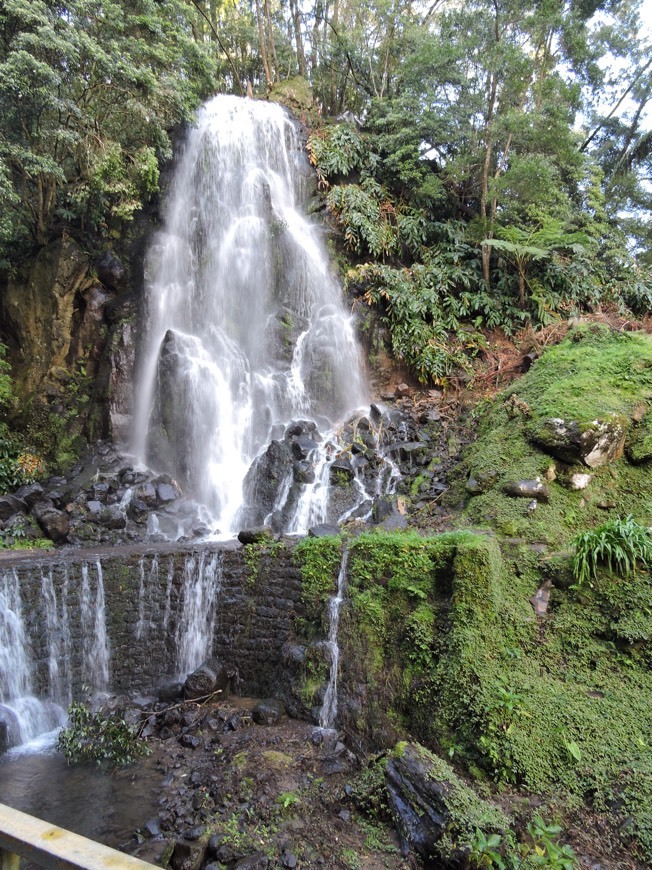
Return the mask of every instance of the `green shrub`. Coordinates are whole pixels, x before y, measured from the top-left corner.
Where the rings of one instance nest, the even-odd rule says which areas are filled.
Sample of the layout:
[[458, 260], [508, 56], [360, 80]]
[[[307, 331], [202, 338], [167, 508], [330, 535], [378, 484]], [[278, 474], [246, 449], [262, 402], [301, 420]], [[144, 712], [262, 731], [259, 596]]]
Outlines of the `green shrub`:
[[149, 754], [150, 750], [146, 743], [138, 736], [137, 731], [127, 724], [119, 710], [92, 712], [81, 703], [73, 703], [68, 710], [68, 725], [58, 734], [57, 749], [63, 753], [69, 763], [93, 761], [100, 762], [107, 761], [117, 765], [128, 765], [141, 756]]
[[595, 529], [583, 533], [574, 538], [575, 555], [573, 561], [573, 571], [576, 581], [581, 584], [595, 579], [598, 568], [602, 565], [607, 567], [609, 571], [626, 577], [635, 572], [639, 563], [647, 567], [652, 565], [652, 539], [647, 529], [639, 524], [630, 515], [623, 519], [617, 518], [607, 522]]

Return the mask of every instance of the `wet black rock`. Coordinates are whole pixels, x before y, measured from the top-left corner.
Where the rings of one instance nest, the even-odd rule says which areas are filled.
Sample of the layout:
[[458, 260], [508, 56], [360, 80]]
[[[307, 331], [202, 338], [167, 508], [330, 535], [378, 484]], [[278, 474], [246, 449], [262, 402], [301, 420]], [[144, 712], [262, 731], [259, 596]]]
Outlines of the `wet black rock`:
[[289, 851], [288, 849], [284, 849], [281, 854], [280, 859], [282, 866], [291, 870], [297, 867], [297, 859], [293, 852]]
[[267, 542], [272, 542], [274, 539], [274, 535], [270, 527], [266, 526], [256, 528], [244, 529], [240, 530], [237, 537], [240, 542], [244, 545], [260, 544]]
[[[33, 483], [22, 487], [16, 491], [15, 496], [23, 500], [29, 508], [33, 507], [37, 502], [45, 500], [45, 491], [42, 485], [38, 483]], [[2, 518], [0, 514], [0, 519]]]
[[8, 494], [6, 495], [0, 496], [0, 521], [5, 521], [15, 514], [18, 513], [23, 513], [27, 511], [28, 507], [27, 503], [23, 499], [13, 495]]
[[317, 538], [333, 536], [336, 536], [340, 534], [340, 528], [335, 524], [328, 524], [324, 523], [311, 527], [308, 531], [308, 536]]
[[161, 835], [161, 827], [158, 818], [148, 819], [143, 828], [143, 833], [152, 838], [157, 837]]
[[252, 709], [252, 718], [257, 724], [270, 726], [276, 724], [284, 713], [284, 708], [282, 703], [279, 699], [272, 698], [260, 702]]
[[68, 515], [46, 502], [39, 502], [33, 509], [33, 513], [36, 519], [46, 536], [56, 543], [66, 543], [70, 529], [70, 521]]
[[244, 857], [237, 861], [233, 866], [233, 870], [266, 870], [269, 866], [269, 859], [262, 852], [256, 852], [252, 854]]
[[176, 841], [170, 861], [170, 867], [174, 870], [200, 870], [205, 857], [205, 846], [199, 843], [195, 842]]
[[[462, 839], [467, 832], [470, 836], [476, 827], [480, 827], [485, 835], [493, 832], [500, 833], [507, 827], [508, 820], [496, 809], [476, 796], [454, 773], [446, 763], [429, 753], [417, 744], [400, 744], [390, 756], [385, 769], [386, 785], [392, 810], [405, 856], [412, 848], [425, 862], [437, 860], [437, 867], [454, 867], [466, 862], [464, 852], [461, 848], [454, 851], [445, 862], [441, 860], [440, 842], [445, 835], [453, 840]], [[459, 805], [466, 805], [465, 815], [461, 816], [458, 809]]]
[[126, 269], [118, 257], [112, 251], [107, 251], [98, 258], [95, 264], [95, 268], [99, 279], [106, 288], [117, 291], [123, 288], [125, 284], [127, 276]]
[[235, 674], [235, 669], [215, 658], [207, 660], [191, 674], [187, 678], [184, 684], [183, 692], [185, 699], [197, 699], [219, 691], [222, 700], [228, 696], [230, 681]]
[[121, 507], [117, 504], [108, 506], [101, 511], [98, 518], [98, 522], [107, 529], [117, 530], [125, 528], [127, 523], [126, 517]]
[[183, 693], [183, 683], [179, 682], [172, 682], [160, 687], [157, 694], [160, 702], [167, 703], [173, 703], [181, 698]]

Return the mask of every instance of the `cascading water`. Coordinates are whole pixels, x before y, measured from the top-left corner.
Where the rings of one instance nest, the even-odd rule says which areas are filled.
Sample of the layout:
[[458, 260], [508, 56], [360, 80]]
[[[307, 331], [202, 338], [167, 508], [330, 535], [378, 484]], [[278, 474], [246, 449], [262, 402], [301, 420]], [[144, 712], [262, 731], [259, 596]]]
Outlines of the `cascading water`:
[[50, 701], [36, 698], [33, 693], [32, 680], [33, 666], [29, 641], [23, 616], [19, 579], [15, 571], [9, 570], [0, 575], [0, 745], [7, 746], [23, 743], [44, 732], [49, 731], [62, 724], [65, 715], [58, 705]]
[[[147, 324], [135, 423], [137, 455], [149, 465], [170, 472], [207, 513], [205, 519], [224, 534], [234, 533], [242, 519], [243, 483], [251, 464], [271, 440], [282, 436], [291, 420], [314, 420], [327, 435], [317, 454], [334, 441], [333, 424], [366, 401], [360, 361], [351, 321], [342, 307], [340, 287], [334, 278], [316, 228], [301, 214], [302, 182], [310, 174], [297, 130], [284, 109], [274, 104], [219, 95], [201, 110], [180, 160], [168, 205], [165, 227], [148, 254]], [[298, 513], [284, 520], [286, 530], [305, 531], [307, 522], [323, 516], [323, 486], [315, 486], [303, 495]], [[331, 448], [328, 455], [316, 456], [322, 466], [336, 457]], [[281, 500], [277, 492], [268, 509]]]
[[321, 729], [328, 730], [333, 729], [336, 721], [338, 696], [337, 691], [339, 667], [339, 651], [338, 636], [341, 606], [343, 601], [347, 577], [348, 552], [345, 545], [342, 554], [342, 558], [337, 583], [337, 593], [329, 600], [329, 631], [327, 643], [331, 660], [329, 678], [319, 716], [319, 725]]
[[213, 554], [208, 557], [202, 552], [197, 561], [192, 557], [186, 560], [183, 581], [183, 603], [176, 634], [177, 656], [177, 672], [182, 678], [191, 672], [210, 656], [212, 649], [216, 610], [216, 602], [222, 580], [222, 561], [219, 555]]
[[87, 687], [98, 692], [105, 692], [109, 687], [109, 675], [110, 653], [106, 627], [103, 576], [101, 563], [99, 559], [95, 562], [95, 591], [93, 595], [89, 566], [85, 562], [81, 568], [82, 581], [80, 591], [80, 607], [83, 636], [83, 679]]

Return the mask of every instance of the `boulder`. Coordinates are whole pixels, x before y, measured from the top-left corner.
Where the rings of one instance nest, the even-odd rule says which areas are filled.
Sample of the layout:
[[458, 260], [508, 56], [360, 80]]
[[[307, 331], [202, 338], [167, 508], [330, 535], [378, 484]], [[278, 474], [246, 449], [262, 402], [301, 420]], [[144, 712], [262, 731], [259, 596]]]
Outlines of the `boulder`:
[[26, 502], [21, 498], [16, 497], [15, 495], [8, 494], [0, 496], [0, 521], [5, 521], [15, 514], [20, 513], [25, 513], [28, 507]]
[[480, 798], [458, 777], [447, 763], [416, 743], [401, 743], [389, 755], [385, 769], [385, 778], [390, 806], [400, 838], [404, 855], [413, 850], [426, 862], [432, 861], [438, 867], [466, 866], [465, 850], [456, 843], [471, 839], [477, 828], [486, 836], [494, 833], [501, 834], [509, 827], [509, 820], [500, 810]]
[[33, 513], [42, 529], [45, 535], [55, 543], [63, 543], [67, 541], [70, 528], [70, 521], [68, 515], [64, 512], [57, 509], [46, 502], [41, 502], [34, 506]]
[[582, 423], [555, 418], [549, 418], [531, 425], [528, 431], [528, 437], [530, 441], [554, 457], [568, 463], [582, 463], [591, 468], [599, 467], [622, 456], [627, 432], [627, 422], [620, 416], [614, 414], [605, 419]]
[[354, 477], [354, 470], [351, 462], [347, 459], [340, 457], [331, 464], [329, 471], [329, 479], [331, 484], [338, 485], [348, 484]]
[[269, 866], [269, 859], [263, 852], [256, 852], [240, 859], [233, 865], [233, 870], [266, 870]]
[[125, 267], [117, 256], [112, 251], [107, 251], [100, 256], [95, 263], [95, 269], [99, 279], [106, 288], [113, 290], [120, 290], [124, 285], [127, 277]]
[[157, 484], [156, 493], [158, 497], [158, 501], [163, 504], [175, 501], [179, 496], [179, 494], [173, 485], [165, 483]]
[[308, 536], [317, 538], [333, 536], [337, 536], [341, 533], [339, 527], [335, 524], [322, 523], [312, 527], [308, 531]]
[[37, 502], [46, 500], [45, 492], [42, 485], [38, 483], [34, 483], [23, 486], [18, 490], [16, 491], [15, 496], [23, 500], [29, 508], [33, 507]]
[[472, 496], [482, 494], [488, 491], [494, 484], [498, 475], [494, 470], [489, 472], [481, 472], [468, 479], [465, 486], [467, 493]]
[[252, 718], [257, 724], [264, 725], [275, 725], [284, 713], [284, 708], [282, 703], [279, 699], [272, 698], [260, 702], [252, 709]]
[[103, 526], [109, 529], [116, 530], [126, 528], [126, 517], [122, 508], [118, 504], [108, 506], [101, 511], [98, 518], [98, 522]]
[[240, 530], [237, 537], [239, 541], [244, 545], [259, 544], [274, 541], [274, 536], [272, 530], [266, 526], [257, 528]]
[[214, 658], [210, 658], [186, 678], [183, 688], [184, 699], [194, 699], [207, 696], [220, 690], [222, 700], [228, 696], [231, 677], [235, 676], [235, 669]]
[[169, 865], [174, 870], [200, 870], [205, 856], [206, 850], [204, 844], [198, 842], [176, 841]]

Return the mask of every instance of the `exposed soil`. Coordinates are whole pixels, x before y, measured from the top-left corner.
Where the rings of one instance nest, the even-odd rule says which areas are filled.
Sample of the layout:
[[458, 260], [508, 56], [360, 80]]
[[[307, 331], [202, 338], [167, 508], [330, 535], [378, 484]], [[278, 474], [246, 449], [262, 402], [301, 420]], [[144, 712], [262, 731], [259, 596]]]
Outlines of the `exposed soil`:
[[[395, 832], [383, 822], [366, 818], [356, 809], [354, 781], [360, 767], [358, 759], [337, 739], [320, 741], [313, 725], [283, 716], [275, 725], [255, 725], [250, 711], [255, 701], [235, 698], [228, 702], [199, 706], [189, 702], [162, 716], [167, 724], [156, 726], [160, 736], [149, 741], [154, 752], [143, 764], [154, 767], [161, 775], [158, 816], [144, 821], [135, 841], [122, 845], [125, 850], [157, 865], [169, 859], [176, 842], [187, 843], [200, 863], [188, 863], [188, 867], [271, 868], [359, 868], [363, 870], [417, 867], [413, 860], [403, 858]], [[171, 860], [171, 867], [187, 867], [174, 855]]]

